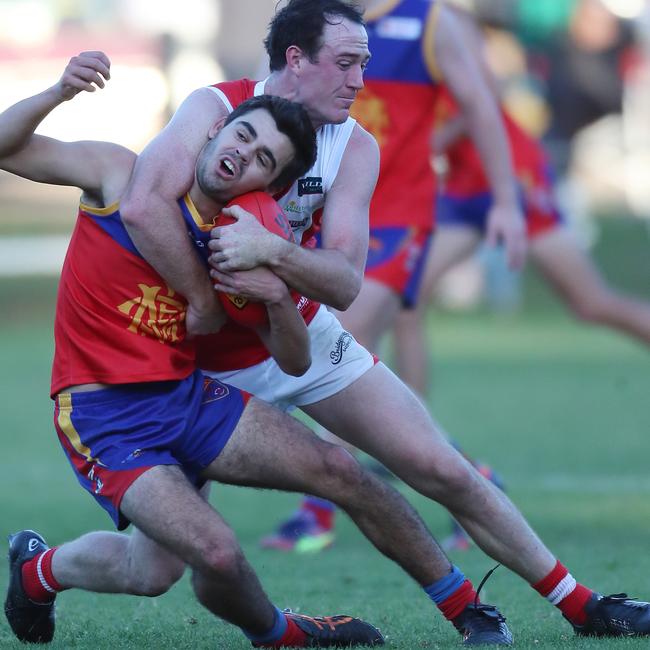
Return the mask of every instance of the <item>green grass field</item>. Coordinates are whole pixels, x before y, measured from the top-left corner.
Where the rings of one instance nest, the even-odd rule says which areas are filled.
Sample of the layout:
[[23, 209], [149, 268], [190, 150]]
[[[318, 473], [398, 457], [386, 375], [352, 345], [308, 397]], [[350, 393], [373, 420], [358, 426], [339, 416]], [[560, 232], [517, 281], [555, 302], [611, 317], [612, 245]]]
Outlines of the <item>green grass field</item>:
[[[622, 591], [650, 599], [650, 472], [650, 356], [644, 348], [612, 333], [577, 325], [551, 303], [534, 278], [528, 279], [533, 299], [519, 315], [501, 316], [481, 313], [470, 316], [436, 315], [430, 320], [435, 386], [430, 402], [439, 420], [472, 454], [494, 465], [506, 480], [510, 495], [577, 579], [606, 593]], [[51, 328], [56, 281], [50, 278], [0, 281], [3, 310], [0, 343], [3, 426], [0, 483], [0, 537], [24, 527], [36, 527], [53, 545], [95, 528], [109, 529], [110, 521], [78, 486], [54, 436], [48, 392], [52, 349]], [[294, 496], [218, 486], [213, 491], [213, 503], [236, 529], [246, 552], [276, 605], [312, 614], [350, 613], [367, 618], [384, 630], [389, 648], [405, 649], [458, 647], [460, 640], [418, 588], [376, 552], [346, 520], [340, 520], [337, 543], [331, 550], [316, 556], [280, 555], [256, 549], [257, 539], [295, 506]], [[248, 644], [239, 631], [213, 619], [194, 602], [187, 577], [163, 597], [151, 599], [72, 592], [62, 594], [58, 602], [58, 628], [53, 648], [247, 648]], [[648, 641], [576, 639], [562, 616], [521, 581], [502, 567], [486, 584], [484, 601], [499, 603], [521, 648], [646, 648]], [[476, 584], [494, 563], [474, 548], [453, 558]], [[437, 536], [447, 535], [447, 519], [440, 508], [405, 489]], [[4, 619], [0, 623], [0, 648], [24, 647], [14, 640]], [[0, 582], [6, 586], [6, 565], [1, 563]], [[626, 284], [637, 289], [638, 273]], [[613, 275], [623, 271], [612, 263]]]

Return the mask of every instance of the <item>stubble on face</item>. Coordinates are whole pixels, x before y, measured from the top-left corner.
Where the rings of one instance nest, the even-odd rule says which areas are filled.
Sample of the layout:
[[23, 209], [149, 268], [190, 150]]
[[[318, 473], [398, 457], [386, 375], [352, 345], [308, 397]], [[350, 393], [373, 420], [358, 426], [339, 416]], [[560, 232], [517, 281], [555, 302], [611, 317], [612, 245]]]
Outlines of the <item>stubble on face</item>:
[[315, 128], [327, 123], [343, 123], [349, 115], [349, 109], [358, 91], [363, 87], [362, 68], [369, 58], [368, 37], [364, 26], [345, 19], [325, 24], [322, 39], [323, 43], [314, 60], [306, 64], [305, 72], [299, 80], [299, 96], [297, 100], [302, 102], [308, 110]]
[[[199, 156], [196, 167], [195, 182], [190, 192], [193, 201], [201, 211], [200, 205], [213, 212], [241, 194], [254, 190], [265, 191], [289, 162], [294, 154], [294, 149], [289, 138], [278, 130], [273, 118], [266, 110], [257, 109], [242, 116], [222, 129], [207, 143]], [[225, 155], [236, 161], [236, 173], [232, 180], [222, 177], [216, 171]], [[275, 164], [262, 167], [259, 162], [258, 155], [270, 151]], [[239, 133], [245, 133], [248, 141], [244, 142], [239, 140]], [[242, 123], [249, 123], [253, 128], [254, 136]], [[263, 157], [268, 163], [269, 157], [266, 153]]]

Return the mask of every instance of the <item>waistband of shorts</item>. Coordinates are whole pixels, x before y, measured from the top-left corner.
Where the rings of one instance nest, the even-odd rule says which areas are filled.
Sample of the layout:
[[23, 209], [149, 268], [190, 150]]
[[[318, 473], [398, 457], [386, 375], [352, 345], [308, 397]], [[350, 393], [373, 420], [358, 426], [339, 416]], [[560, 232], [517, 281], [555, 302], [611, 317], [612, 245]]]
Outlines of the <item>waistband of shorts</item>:
[[121, 384], [91, 391], [70, 392], [62, 391], [55, 396], [55, 405], [59, 405], [61, 400], [70, 401], [77, 406], [94, 405], [124, 401], [132, 401], [134, 397], [146, 399], [174, 389], [183, 382], [191, 378], [197, 379], [203, 376], [200, 370], [196, 370], [185, 379], [128, 384]]

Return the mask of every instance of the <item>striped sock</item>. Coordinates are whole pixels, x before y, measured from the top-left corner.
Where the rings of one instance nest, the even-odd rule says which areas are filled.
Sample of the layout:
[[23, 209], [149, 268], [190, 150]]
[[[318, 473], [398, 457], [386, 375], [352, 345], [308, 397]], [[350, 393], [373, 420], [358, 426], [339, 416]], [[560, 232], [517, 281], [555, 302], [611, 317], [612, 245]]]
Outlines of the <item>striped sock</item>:
[[427, 594], [436, 604], [446, 619], [451, 621], [461, 614], [467, 605], [473, 603], [476, 598], [476, 593], [472, 584], [456, 566], [452, 566], [451, 571], [448, 575], [429, 586], [423, 589]]
[[52, 569], [52, 559], [57, 547], [53, 547], [44, 551], [30, 560], [26, 561], [21, 568], [22, 574], [22, 586], [28, 598], [34, 602], [39, 603], [45, 603], [50, 602], [55, 598], [56, 594], [64, 589], [53, 576]]
[[564, 616], [572, 623], [576, 625], [583, 625], [586, 620], [585, 606], [592, 596], [592, 591], [576, 581], [563, 565], [558, 560], [552, 571], [543, 579], [531, 586], [561, 611]]

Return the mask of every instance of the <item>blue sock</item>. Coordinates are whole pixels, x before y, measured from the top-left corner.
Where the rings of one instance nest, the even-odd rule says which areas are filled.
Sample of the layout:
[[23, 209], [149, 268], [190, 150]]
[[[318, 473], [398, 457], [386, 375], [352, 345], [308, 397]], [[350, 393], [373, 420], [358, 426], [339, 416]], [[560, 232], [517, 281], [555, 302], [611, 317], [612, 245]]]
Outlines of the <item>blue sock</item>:
[[452, 569], [449, 574], [430, 585], [424, 588], [424, 590], [432, 601], [437, 605], [441, 603], [451, 596], [465, 581], [465, 575], [453, 564]]
[[242, 631], [251, 642], [261, 644], [274, 642], [280, 639], [284, 634], [287, 628], [287, 621], [284, 613], [275, 606], [276, 615], [273, 627], [267, 632], [261, 635], [255, 635], [242, 628]]

